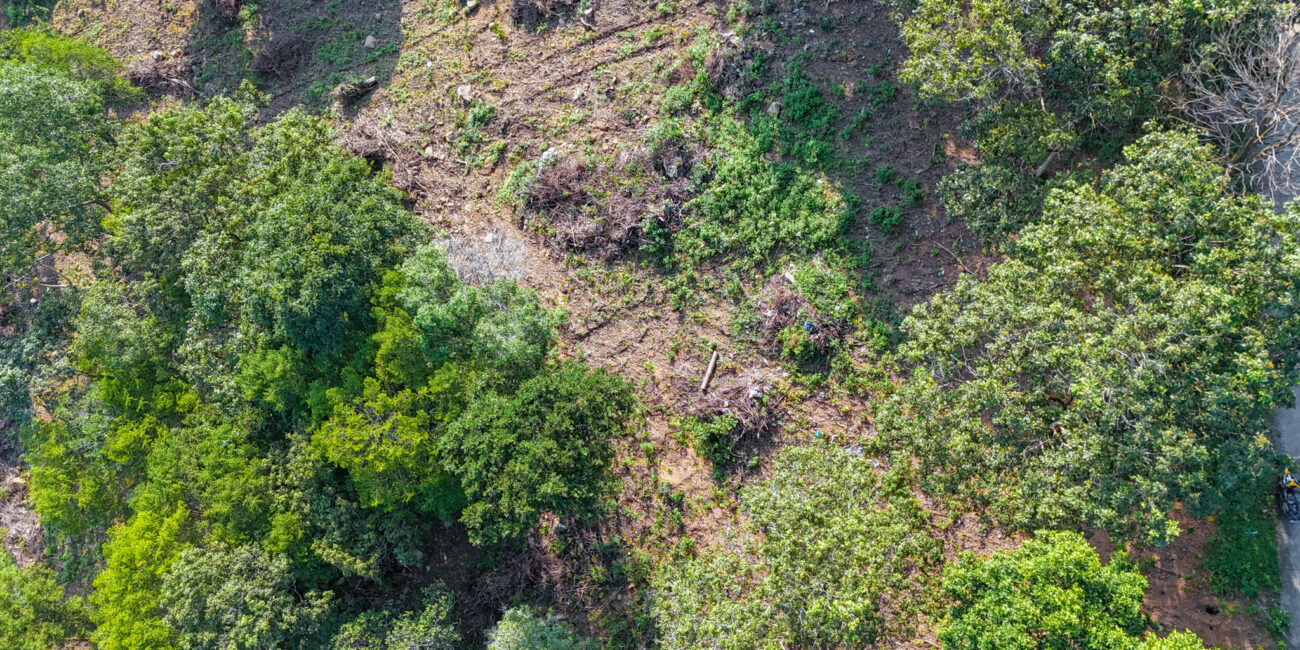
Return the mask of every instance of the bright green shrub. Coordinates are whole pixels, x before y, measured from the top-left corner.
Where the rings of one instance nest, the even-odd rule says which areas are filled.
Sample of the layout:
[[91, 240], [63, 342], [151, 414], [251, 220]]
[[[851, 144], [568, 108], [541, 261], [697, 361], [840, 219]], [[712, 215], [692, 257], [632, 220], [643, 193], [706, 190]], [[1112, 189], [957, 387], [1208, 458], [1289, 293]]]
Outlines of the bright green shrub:
[[720, 150], [720, 154], [697, 166], [698, 173], [706, 172], [714, 177], [688, 206], [692, 213], [675, 240], [675, 247], [690, 267], [717, 254], [733, 254], [742, 269], [759, 267], [781, 254], [800, 255], [834, 249], [847, 219], [849, 206], [837, 187], [824, 177], [801, 171], [794, 167], [768, 162], [762, 144], [736, 119], [722, 114], [705, 135], [705, 145]]
[[902, 220], [902, 214], [896, 207], [882, 205], [874, 208], [870, 213], [868, 218], [871, 224], [875, 226], [884, 232], [891, 234], [896, 233], [899, 225]]
[[37, 564], [20, 570], [6, 551], [0, 550], [0, 639], [5, 639], [5, 647], [15, 650], [44, 650], [63, 646], [74, 639], [82, 638], [89, 624], [81, 597], [67, 598], [49, 570]]
[[1266, 431], [1271, 411], [1285, 398], [1295, 357], [1287, 342], [1295, 330], [1300, 261], [1292, 254], [1300, 231], [1300, 213], [1276, 214], [1256, 198], [1231, 196], [1228, 177], [1190, 133], [1157, 131], [1126, 150], [1128, 162], [1108, 172], [1096, 185], [1069, 184], [1047, 196], [1042, 222], [1022, 231], [1015, 259], [990, 267], [986, 280], [964, 275], [953, 289], [916, 308], [902, 325], [909, 338], [899, 349], [899, 361], [912, 369], [894, 400], [876, 411], [880, 431], [915, 452], [925, 470], [920, 474], [923, 486], [984, 507], [1014, 527], [1091, 526], [1161, 544], [1177, 533], [1176, 523], [1166, 517], [1180, 501], [1199, 513], [1248, 505], [1272, 454]]
[[95, 579], [90, 601], [93, 605], [92, 618], [96, 628], [91, 637], [96, 646], [105, 650], [162, 650], [174, 647], [174, 632], [162, 619], [162, 595], [163, 577], [187, 546], [186, 538], [194, 536], [189, 524], [190, 512], [183, 504], [178, 504], [170, 511], [141, 511], [129, 520], [110, 529], [103, 550], [106, 566]]
[[685, 417], [674, 424], [693, 441], [696, 452], [712, 465], [714, 478], [718, 480], [724, 477], [726, 467], [733, 459], [733, 448], [739, 422], [732, 414], [724, 414], [708, 419], [694, 417]]
[[654, 579], [654, 612], [661, 631], [661, 646], [667, 648], [696, 648], [863, 647], [891, 632], [881, 612], [885, 600], [907, 603], [895, 616], [895, 625], [904, 627], [928, 597], [925, 572], [940, 561], [941, 543], [924, 532], [927, 517], [913, 498], [894, 492], [892, 480], [882, 481], [865, 458], [829, 445], [788, 448], [776, 458], [770, 480], [741, 490], [741, 503], [749, 518], [750, 531], [762, 538], [728, 543], [696, 557], [663, 562]]
[[[454, 479], [437, 461], [436, 450], [439, 428], [447, 424], [448, 417], [439, 418], [438, 401], [449, 397], [436, 388], [439, 382], [416, 390], [404, 389], [390, 395], [374, 378], [365, 378], [363, 394], [356, 400], [342, 400], [335, 407], [334, 413], [314, 435], [314, 441], [326, 458], [348, 472], [363, 505], [393, 509], [411, 505], [422, 511], [435, 513], [447, 520], [463, 502]], [[463, 367], [450, 365], [443, 377], [454, 381]], [[451, 399], [461, 399], [453, 393]]]
[[1141, 609], [1147, 581], [1122, 552], [1114, 553], [1109, 564], [1103, 566], [1095, 550], [1077, 532], [1041, 531], [1016, 549], [997, 553], [985, 559], [967, 552], [943, 571], [943, 589], [952, 604], [947, 618], [940, 624], [938, 635], [945, 648], [988, 648], [1023, 649], [1070, 648], [1106, 650], [1129, 648], [1201, 648], [1201, 641], [1192, 634], [1175, 634], [1166, 639], [1139, 639], [1145, 625]]
[[486, 650], [593, 650], [597, 647], [595, 643], [579, 636], [564, 622], [550, 620], [539, 611], [527, 606], [518, 606], [507, 610], [497, 625], [488, 632]]
[[45, 25], [21, 29], [13, 29], [0, 32], [0, 65], [4, 62], [26, 63], [56, 74], [87, 83], [109, 100], [122, 101], [134, 101], [143, 98], [143, 92], [129, 83], [124, 76], [125, 68], [107, 52], [102, 49], [78, 39], [59, 34]]

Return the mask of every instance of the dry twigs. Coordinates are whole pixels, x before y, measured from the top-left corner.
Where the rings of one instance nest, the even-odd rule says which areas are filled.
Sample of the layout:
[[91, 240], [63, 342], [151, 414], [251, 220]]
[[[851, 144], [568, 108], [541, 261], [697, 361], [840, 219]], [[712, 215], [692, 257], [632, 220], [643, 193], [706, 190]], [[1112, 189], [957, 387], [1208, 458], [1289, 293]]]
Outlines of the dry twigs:
[[1236, 24], [1216, 36], [1213, 42], [1196, 54], [1181, 76], [1181, 92], [1173, 99], [1185, 121], [1207, 133], [1211, 142], [1219, 148], [1227, 165], [1248, 180], [1253, 189], [1266, 192], [1275, 200], [1295, 195], [1300, 185], [1300, 11], [1293, 8], [1278, 14]]

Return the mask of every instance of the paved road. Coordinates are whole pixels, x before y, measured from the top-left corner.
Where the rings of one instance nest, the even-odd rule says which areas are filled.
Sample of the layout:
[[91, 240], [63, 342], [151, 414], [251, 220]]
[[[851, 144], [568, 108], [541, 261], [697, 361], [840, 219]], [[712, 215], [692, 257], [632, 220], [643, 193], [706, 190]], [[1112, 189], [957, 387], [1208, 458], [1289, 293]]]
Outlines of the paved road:
[[[1291, 648], [1300, 648], [1300, 523], [1287, 524], [1279, 519], [1277, 526], [1279, 562], [1283, 585], [1281, 596], [1281, 605], [1289, 613], [1292, 624], [1287, 634], [1287, 645]], [[1300, 385], [1291, 389], [1297, 396], [1297, 408], [1280, 409], [1275, 412], [1273, 424], [1275, 435], [1275, 444], [1278, 450], [1300, 460]]]

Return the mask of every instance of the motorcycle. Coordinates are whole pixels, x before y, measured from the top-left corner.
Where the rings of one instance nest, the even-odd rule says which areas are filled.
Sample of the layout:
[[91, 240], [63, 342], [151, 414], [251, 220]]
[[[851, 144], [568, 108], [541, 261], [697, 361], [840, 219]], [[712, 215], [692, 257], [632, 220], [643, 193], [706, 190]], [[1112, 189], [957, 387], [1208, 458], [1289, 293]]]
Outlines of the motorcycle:
[[1287, 467], [1279, 483], [1278, 499], [1280, 515], [1290, 522], [1300, 522], [1300, 486]]

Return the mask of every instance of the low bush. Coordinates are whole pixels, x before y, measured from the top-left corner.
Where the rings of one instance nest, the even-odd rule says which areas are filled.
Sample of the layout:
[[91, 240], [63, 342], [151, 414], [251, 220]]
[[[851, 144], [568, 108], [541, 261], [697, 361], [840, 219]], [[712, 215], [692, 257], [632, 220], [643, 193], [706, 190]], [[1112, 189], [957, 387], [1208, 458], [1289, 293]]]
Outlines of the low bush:
[[1201, 648], [1201, 640], [1191, 633], [1174, 633], [1164, 640], [1151, 635], [1141, 638], [1145, 622], [1141, 610], [1147, 581], [1122, 552], [1113, 554], [1108, 565], [1103, 565], [1096, 552], [1081, 535], [1072, 532], [1041, 531], [1014, 550], [999, 552], [985, 559], [968, 552], [943, 570], [943, 590], [952, 603], [947, 617], [939, 626], [938, 635], [945, 648], [996, 648], [1023, 649], [1069, 647], [1078, 648], [1152, 650], [1156, 648]]

